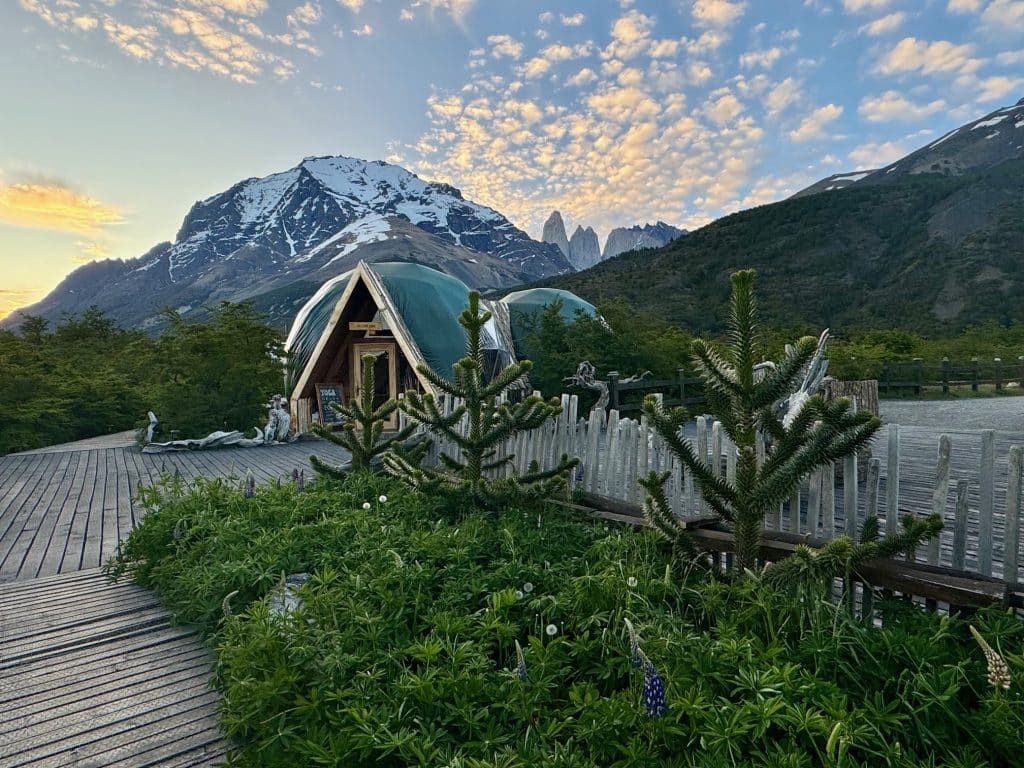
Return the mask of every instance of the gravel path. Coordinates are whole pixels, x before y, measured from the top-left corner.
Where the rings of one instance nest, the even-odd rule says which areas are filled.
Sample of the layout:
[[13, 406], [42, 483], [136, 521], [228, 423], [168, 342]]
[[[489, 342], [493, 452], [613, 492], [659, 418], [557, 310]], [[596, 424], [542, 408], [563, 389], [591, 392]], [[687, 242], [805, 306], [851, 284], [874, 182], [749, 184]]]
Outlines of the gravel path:
[[1002, 397], [933, 401], [916, 401], [882, 400], [880, 404], [881, 416], [884, 422], [910, 426], [934, 427], [957, 430], [972, 429], [993, 429], [1001, 431], [1024, 432], [1024, 397], [1007, 397]]

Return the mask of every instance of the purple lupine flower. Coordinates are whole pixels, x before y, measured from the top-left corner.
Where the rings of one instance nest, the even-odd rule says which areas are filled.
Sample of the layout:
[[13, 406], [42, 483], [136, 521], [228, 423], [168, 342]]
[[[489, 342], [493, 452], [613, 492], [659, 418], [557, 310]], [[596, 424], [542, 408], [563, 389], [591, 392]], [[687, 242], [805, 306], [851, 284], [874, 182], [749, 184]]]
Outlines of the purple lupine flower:
[[304, 491], [305, 485], [305, 479], [304, 470], [299, 470], [298, 481], [298, 491]]
[[298, 482], [299, 472], [298, 468], [293, 468], [291, 475], [292, 479], [292, 481], [296, 483]]
[[244, 491], [244, 498], [252, 498], [255, 494], [255, 479], [251, 471], [248, 472]]
[[518, 640], [515, 640], [515, 645], [517, 660], [517, 675], [521, 681], [526, 681], [528, 678], [528, 674], [525, 660], [522, 648]]
[[650, 661], [644, 660], [644, 683], [642, 697], [648, 716], [652, 718], [664, 716], [667, 711], [664, 680]]

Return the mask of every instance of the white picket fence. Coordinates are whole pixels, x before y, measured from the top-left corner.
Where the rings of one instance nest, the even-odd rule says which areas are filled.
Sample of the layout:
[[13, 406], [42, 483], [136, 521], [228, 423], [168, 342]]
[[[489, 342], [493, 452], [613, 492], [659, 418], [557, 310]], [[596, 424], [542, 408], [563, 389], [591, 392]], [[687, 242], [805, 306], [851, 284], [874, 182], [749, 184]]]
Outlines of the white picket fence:
[[[1024, 452], [1021, 445], [1008, 446], [1006, 461], [997, 461], [995, 432], [981, 431], [977, 473], [951, 481], [952, 438], [942, 434], [931, 459], [918, 448], [901, 455], [900, 427], [891, 424], [875, 441], [874, 453], [885, 453], [885, 467], [879, 458], [870, 459], [865, 477], [861, 477], [856, 456], [846, 458], [840, 472], [830, 465], [806, 478], [790, 500], [765, 517], [766, 529], [806, 535], [827, 540], [846, 533], [857, 538], [866, 516], [877, 516], [887, 532], [896, 531], [899, 518], [909, 512], [918, 515], [941, 514], [945, 523], [943, 534], [917, 552], [917, 561], [1003, 578], [1008, 584], [1017, 582], [1020, 574], [1021, 482]], [[671, 473], [665, 489], [674, 514], [681, 517], [701, 517], [709, 513], [691, 476], [643, 417], [638, 420], [620, 417], [616, 410], [580, 413], [577, 395], [562, 395], [562, 412], [539, 429], [518, 434], [503, 445], [498, 455], [515, 457], [507, 471], [526, 472], [534, 460], [543, 469], [553, 467], [563, 454], [578, 457], [582, 462], [571, 481], [574, 488], [640, 506], [646, 493], [637, 480], [652, 471]], [[700, 416], [686, 431], [698, 455], [716, 472], [734, 480], [737, 455], [719, 422]], [[457, 445], [435, 439], [427, 460], [435, 462], [440, 451], [458, 459]], [[963, 446], [967, 457], [977, 452], [977, 439]], [[442, 399], [443, 412], [450, 413], [456, 402]], [[759, 458], [764, 459], [764, 444], [758, 444]]]

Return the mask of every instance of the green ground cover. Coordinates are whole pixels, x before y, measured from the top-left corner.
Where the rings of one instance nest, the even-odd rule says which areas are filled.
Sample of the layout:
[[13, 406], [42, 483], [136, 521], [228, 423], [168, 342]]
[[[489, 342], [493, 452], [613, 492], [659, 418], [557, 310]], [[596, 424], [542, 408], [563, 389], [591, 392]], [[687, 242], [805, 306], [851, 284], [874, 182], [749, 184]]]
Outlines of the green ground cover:
[[[233, 766], [459, 766], [467, 768], [538, 766], [1019, 766], [1024, 733], [1024, 626], [1014, 615], [992, 608], [969, 620], [1008, 663], [1013, 681], [1008, 691], [990, 686], [984, 657], [964, 620], [929, 614], [899, 601], [881, 603], [884, 628], [869, 627], [811, 591], [797, 595], [771, 589], [757, 576], [726, 581], [679, 557], [655, 533], [582, 518], [547, 504], [488, 513], [465, 509], [443, 496], [415, 492], [387, 478], [358, 474], [341, 481], [322, 480], [302, 490], [292, 484], [258, 490], [250, 499], [231, 482], [204, 482], [192, 491], [169, 485], [146, 492], [147, 514], [110, 567], [115, 573], [130, 569], [138, 583], [155, 590], [181, 621], [198, 624], [218, 652], [214, 683], [223, 696], [222, 726], [238, 747]], [[313, 576], [299, 591], [302, 607], [281, 617], [268, 607], [283, 575], [304, 572]], [[643, 660], [632, 650], [625, 619], [636, 627]], [[657, 693], [657, 680], [664, 682], [664, 711]]]

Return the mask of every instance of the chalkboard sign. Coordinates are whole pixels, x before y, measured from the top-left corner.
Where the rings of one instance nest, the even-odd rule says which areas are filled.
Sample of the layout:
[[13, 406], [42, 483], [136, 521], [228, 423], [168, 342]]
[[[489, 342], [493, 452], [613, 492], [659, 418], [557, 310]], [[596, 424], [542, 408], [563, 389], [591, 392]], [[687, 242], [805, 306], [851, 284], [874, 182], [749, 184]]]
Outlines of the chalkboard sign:
[[343, 405], [343, 389], [341, 384], [331, 384], [324, 383], [315, 385], [320, 415], [320, 423], [324, 426], [328, 427], [344, 423], [344, 417], [329, 405], [333, 402]]

